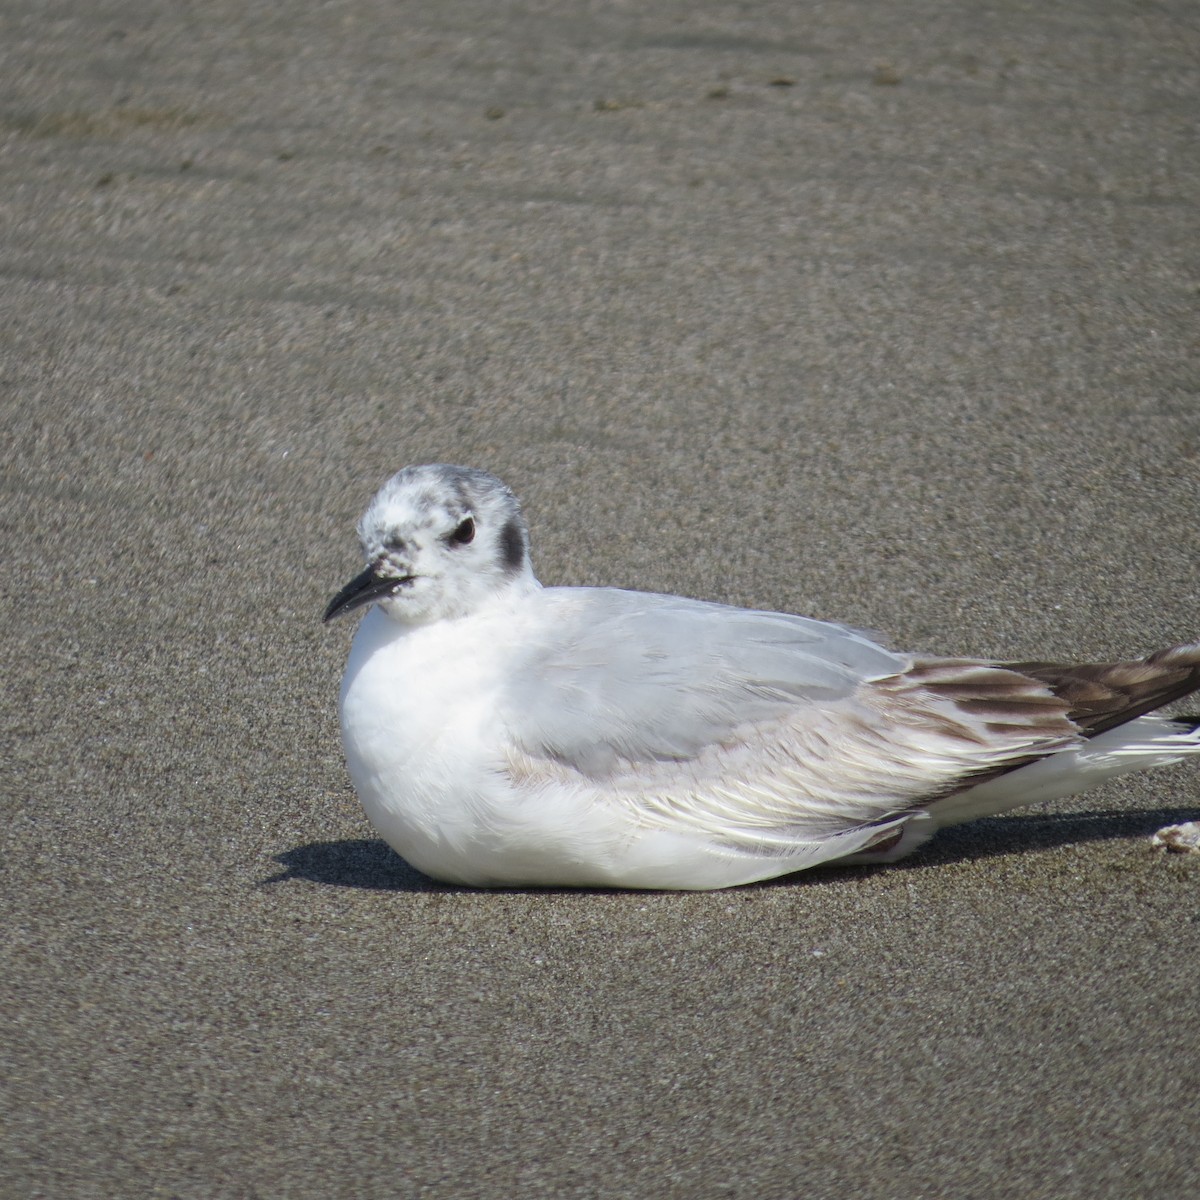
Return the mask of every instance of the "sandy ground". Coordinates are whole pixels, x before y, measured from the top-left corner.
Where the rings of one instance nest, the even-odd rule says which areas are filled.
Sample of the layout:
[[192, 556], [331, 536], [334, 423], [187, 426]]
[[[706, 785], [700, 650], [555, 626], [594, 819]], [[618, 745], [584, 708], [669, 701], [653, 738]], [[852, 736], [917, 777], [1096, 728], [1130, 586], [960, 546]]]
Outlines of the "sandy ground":
[[849, 1197], [1190, 1198], [1200, 1193], [1200, 859], [1153, 853], [1148, 835], [1200, 810], [1200, 772], [1178, 767], [944, 836], [911, 862], [707, 895], [463, 891], [431, 885], [372, 837], [343, 771], [333, 705], [353, 622], [322, 628], [321, 606], [359, 565], [351, 526], [379, 480], [406, 462], [455, 461], [493, 469], [525, 496], [543, 580], [642, 587], [846, 619], [918, 649], [1019, 657], [1124, 655], [1199, 636], [1200, 403], [1196, 400], [1198, 15], [1184, 2], [571, 3], [11, 0], [0, 19], [5, 752], [0, 1077], [5, 1103], [0, 1194], [16, 1197]]

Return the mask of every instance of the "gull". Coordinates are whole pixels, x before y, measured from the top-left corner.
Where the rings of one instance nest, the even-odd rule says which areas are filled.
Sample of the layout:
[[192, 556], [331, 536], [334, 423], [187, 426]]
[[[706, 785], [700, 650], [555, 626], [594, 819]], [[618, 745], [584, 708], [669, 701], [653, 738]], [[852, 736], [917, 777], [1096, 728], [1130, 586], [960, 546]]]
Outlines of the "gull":
[[325, 620], [369, 606], [353, 640], [339, 696], [342, 741], [354, 787], [374, 828], [406, 861], [435, 879], [470, 886], [573, 886], [706, 890], [746, 884], [829, 863], [891, 862], [910, 853], [945, 826], [1085, 790], [1110, 777], [1200, 754], [1200, 717], [1169, 719], [1153, 711], [1200, 688], [1200, 642], [1164, 649], [1144, 659], [1110, 664], [1007, 663], [900, 653], [852, 627], [798, 616], [614, 588], [542, 587], [531, 566], [528, 529], [516, 497], [499, 479], [478, 469], [437, 464], [407, 467], [389, 479], [372, 499], [357, 527], [367, 566], [327, 605]]

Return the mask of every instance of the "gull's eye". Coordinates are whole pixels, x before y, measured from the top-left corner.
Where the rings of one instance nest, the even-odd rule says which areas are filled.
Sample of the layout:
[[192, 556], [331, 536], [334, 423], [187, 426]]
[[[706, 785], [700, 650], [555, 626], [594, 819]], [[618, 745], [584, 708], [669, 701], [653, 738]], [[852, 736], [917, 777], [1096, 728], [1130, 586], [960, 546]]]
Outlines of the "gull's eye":
[[474, 519], [468, 516], [453, 530], [448, 539], [451, 545], [466, 545], [472, 542], [475, 536], [476, 529]]

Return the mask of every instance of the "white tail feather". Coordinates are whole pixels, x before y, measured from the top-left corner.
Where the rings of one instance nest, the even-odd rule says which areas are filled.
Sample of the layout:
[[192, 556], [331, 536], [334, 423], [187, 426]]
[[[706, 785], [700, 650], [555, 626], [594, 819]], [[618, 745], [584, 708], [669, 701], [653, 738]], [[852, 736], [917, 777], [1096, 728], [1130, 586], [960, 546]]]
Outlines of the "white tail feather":
[[928, 806], [936, 828], [1001, 813], [1011, 809], [1088, 790], [1107, 779], [1133, 771], [1175, 763], [1192, 754], [1200, 753], [1200, 727], [1188, 727], [1164, 717], [1146, 716], [1114, 728], [1083, 743], [1045, 757]]
[[1200, 724], [1192, 726], [1158, 716], [1143, 716], [1077, 745], [1060, 751], [933, 803], [904, 826], [899, 840], [880, 851], [863, 851], [840, 861], [847, 863], [880, 863], [897, 861], [919, 848], [941, 828], [1002, 813], [1027, 805], [1084, 792], [1109, 778], [1152, 767], [1169, 765], [1200, 752]]

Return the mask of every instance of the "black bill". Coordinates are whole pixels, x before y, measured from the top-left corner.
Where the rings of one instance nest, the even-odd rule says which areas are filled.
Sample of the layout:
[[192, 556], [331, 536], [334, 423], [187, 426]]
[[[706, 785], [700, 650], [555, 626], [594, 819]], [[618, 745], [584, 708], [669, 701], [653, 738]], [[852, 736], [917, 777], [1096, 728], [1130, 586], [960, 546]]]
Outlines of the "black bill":
[[334, 596], [324, 612], [323, 621], [327, 622], [339, 616], [371, 603], [376, 600], [391, 593], [399, 587], [408, 582], [408, 578], [378, 575], [373, 567], [369, 567], [353, 579]]

